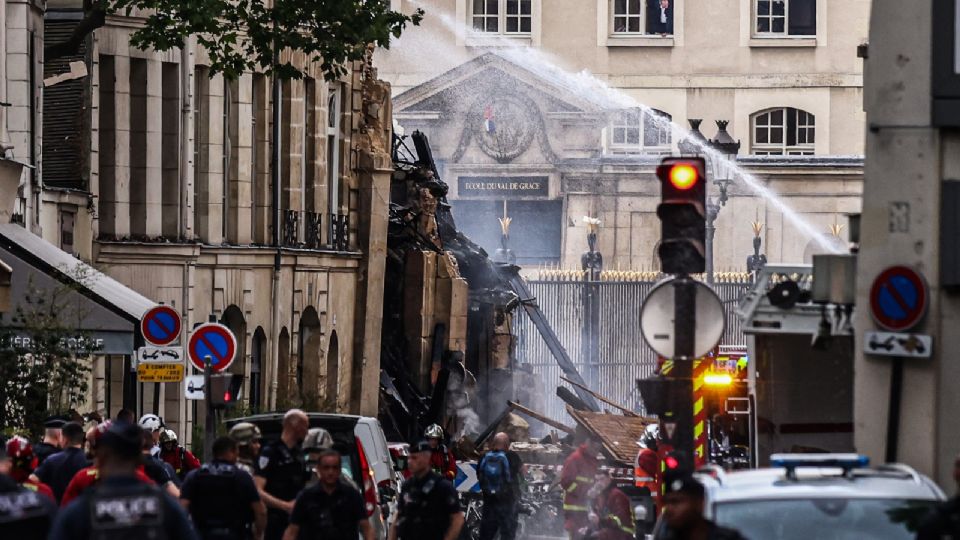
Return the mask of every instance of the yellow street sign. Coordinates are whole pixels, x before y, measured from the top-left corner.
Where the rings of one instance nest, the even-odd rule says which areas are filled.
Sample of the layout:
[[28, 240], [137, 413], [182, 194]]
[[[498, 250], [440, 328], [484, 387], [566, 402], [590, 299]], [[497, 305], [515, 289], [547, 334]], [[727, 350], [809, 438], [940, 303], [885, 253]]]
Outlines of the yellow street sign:
[[139, 382], [181, 382], [184, 377], [184, 365], [171, 363], [142, 363], [137, 366], [138, 378]]

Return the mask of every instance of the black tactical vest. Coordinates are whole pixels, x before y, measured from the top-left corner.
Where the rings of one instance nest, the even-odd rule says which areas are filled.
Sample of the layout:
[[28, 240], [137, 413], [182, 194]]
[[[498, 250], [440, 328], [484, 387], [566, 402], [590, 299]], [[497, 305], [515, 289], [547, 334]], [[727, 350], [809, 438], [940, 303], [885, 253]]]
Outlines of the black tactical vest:
[[144, 484], [117, 486], [102, 484], [94, 487], [88, 500], [91, 519], [91, 540], [167, 540], [165, 524], [164, 500], [159, 488]]
[[44, 539], [51, 525], [52, 511], [52, 504], [44, 504], [43, 495], [33, 491], [18, 488], [18, 489], [0, 493], [0, 531], [5, 531], [2, 536], [22, 540]]
[[249, 503], [238, 503], [241, 471], [233, 464], [216, 462], [202, 465], [191, 480], [194, 484], [190, 505], [190, 511], [197, 529], [205, 540], [218, 539], [240, 539], [249, 537], [253, 518]]

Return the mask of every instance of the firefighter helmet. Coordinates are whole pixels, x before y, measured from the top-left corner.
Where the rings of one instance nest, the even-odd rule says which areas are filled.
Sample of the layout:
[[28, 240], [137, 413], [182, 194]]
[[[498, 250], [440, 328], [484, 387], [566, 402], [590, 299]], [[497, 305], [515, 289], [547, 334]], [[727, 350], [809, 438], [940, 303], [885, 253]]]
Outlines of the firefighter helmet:
[[659, 440], [659, 424], [649, 424], [645, 429], [645, 431], [641, 438], [641, 445], [652, 450], [657, 450], [657, 443]]
[[159, 439], [160, 444], [164, 444], [170, 442], [177, 443], [178, 439], [176, 434], [174, 430], [168, 429], [164, 429], [161, 433]]
[[430, 439], [443, 439], [444, 433], [442, 428], [437, 424], [432, 424], [427, 427], [424, 434], [425, 438]]
[[6, 453], [12, 464], [12, 475], [17, 482], [23, 482], [36, 468], [38, 464], [38, 459], [29, 440], [24, 437], [18, 435], [10, 438], [6, 443]]
[[302, 446], [303, 450], [308, 451], [324, 450], [332, 448], [334, 442], [332, 436], [326, 429], [317, 427], [319, 428], [310, 428]]
[[139, 423], [140, 427], [147, 431], [154, 432], [159, 430], [164, 426], [161, 420], [156, 414], [145, 414], [140, 418]]

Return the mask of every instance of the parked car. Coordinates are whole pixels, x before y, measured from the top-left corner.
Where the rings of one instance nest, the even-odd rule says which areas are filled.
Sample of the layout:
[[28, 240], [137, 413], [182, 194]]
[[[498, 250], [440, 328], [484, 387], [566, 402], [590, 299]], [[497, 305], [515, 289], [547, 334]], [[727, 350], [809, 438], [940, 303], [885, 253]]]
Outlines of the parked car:
[[[933, 506], [946, 499], [944, 493], [931, 479], [903, 464], [888, 464], [870, 467], [867, 457], [854, 454], [780, 454], [771, 456], [771, 468], [726, 473], [720, 468], [711, 468], [699, 476], [707, 488], [705, 514], [721, 525], [736, 529], [747, 539], [792, 540], [809, 539], [842, 540], [858, 538], [905, 540], [914, 538], [919, 524]], [[658, 523], [654, 538], [664, 538], [667, 532], [662, 523]]]
[[387, 444], [393, 461], [394, 469], [401, 477], [401, 482], [406, 479], [410, 478], [411, 474], [409, 470], [408, 459], [409, 461], [409, 443], [393, 442]]
[[[391, 498], [382, 499], [377, 485], [376, 468], [381, 466], [385, 459], [387, 464], [391, 463], [384, 436], [378, 421], [374, 418], [368, 418], [352, 415], [321, 413], [307, 413], [311, 428], [318, 427], [326, 429], [332, 436], [334, 443], [333, 448], [341, 453], [343, 477], [358, 487], [364, 498], [368, 517], [376, 533], [376, 538], [385, 539], [387, 531], [387, 519], [380, 505], [390, 507]], [[229, 419], [226, 423], [228, 428], [239, 422], [250, 422], [258, 426], [265, 441], [277, 440], [282, 430], [283, 412], [261, 414], [240, 418]], [[377, 448], [377, 434], [382, 440], [382, 449]]]

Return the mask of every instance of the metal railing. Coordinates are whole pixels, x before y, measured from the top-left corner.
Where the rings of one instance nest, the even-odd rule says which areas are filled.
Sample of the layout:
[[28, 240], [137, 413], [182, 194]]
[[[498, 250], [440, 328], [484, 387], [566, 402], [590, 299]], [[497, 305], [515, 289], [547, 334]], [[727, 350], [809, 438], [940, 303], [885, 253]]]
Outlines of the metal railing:
[[327, 220], [328, 228], [326, 242], [323, 241], [323, 233], [324, 213], [290, 210], [283, 210], [282, 246], [289, 247], [319, 250], [350, 251], [349, 230], [349, 215], [327, 214]]

